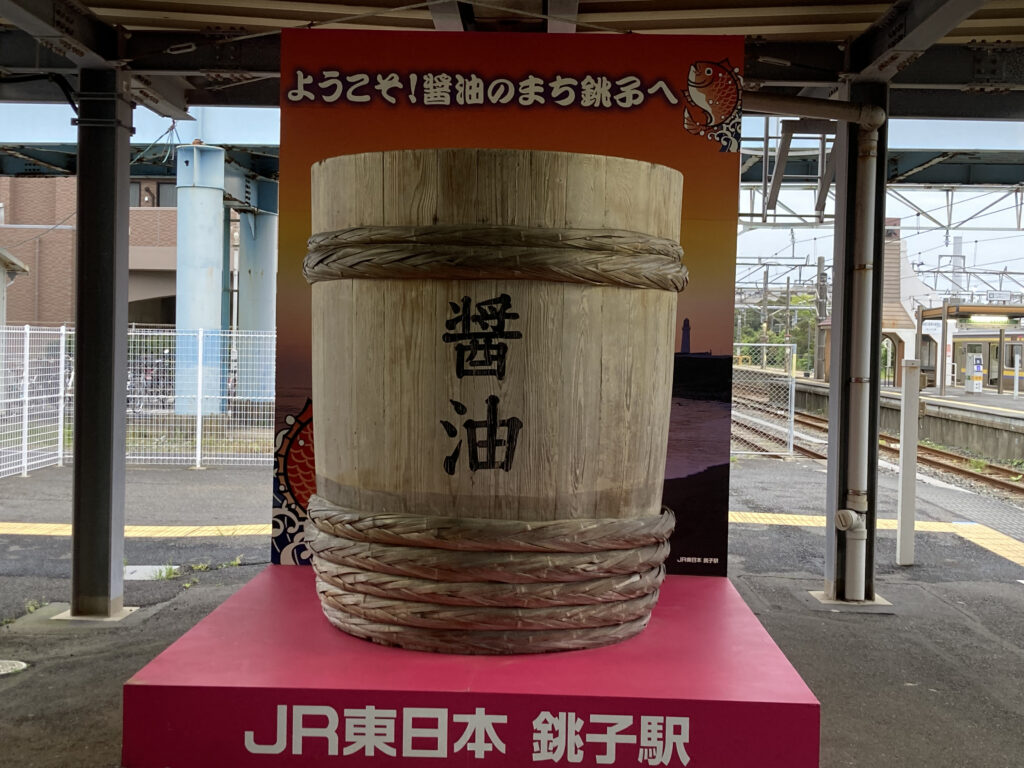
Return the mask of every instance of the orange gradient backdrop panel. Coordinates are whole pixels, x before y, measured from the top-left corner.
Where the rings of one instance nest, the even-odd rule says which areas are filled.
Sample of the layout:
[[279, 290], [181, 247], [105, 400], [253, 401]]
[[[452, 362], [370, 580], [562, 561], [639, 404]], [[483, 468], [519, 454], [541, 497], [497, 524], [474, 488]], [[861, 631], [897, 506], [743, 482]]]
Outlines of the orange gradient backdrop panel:
[[[303, 410], [310, 393], [310, 290], [300, 271], [310, 232], [310, 166], [318, 160], [342, 154], [401, 149], [466, 147], [552, 150], [628, 157], [675, 167], [684, 174], [681, 242], [691, 286], [681, 294], [677, 338], [684, 317], [689, 318], [691, 351], [731, 355], [739, 157], [739, 70], [743, 56], [743, 38], [628, 35], [556, 35], [286, 30], [282, 38], [280, 221], [277, 399], [279, 438], [298, 442]], [[274, 506], [303, 506], [307, 485], [295, 467], [287, 478], [286, 445], [279, 447]], [[275, 545], [275, 560], [294, 561], [292, 548], [283, 556], [286, 531]], [[275, 518], [275, 531], [293, 525]]]

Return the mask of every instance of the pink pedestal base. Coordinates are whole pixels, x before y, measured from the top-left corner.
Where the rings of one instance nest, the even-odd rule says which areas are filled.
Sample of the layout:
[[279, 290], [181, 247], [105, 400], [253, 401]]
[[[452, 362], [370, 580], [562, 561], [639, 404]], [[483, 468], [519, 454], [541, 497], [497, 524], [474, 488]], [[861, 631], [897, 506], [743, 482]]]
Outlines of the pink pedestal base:
[[819, 704], [725, 577], [669, 576], [648, 629], [638, 637], [608, 648], [554, 654], [495, 657], [437, 655], [382, 647], [347, 636], [330, 626], [320, 611], [311, 568], [278, 566], [268, 568], [139, 672], [124, 686], [124, 768], [244, 768], [248, 766], [349, 766], [406, 768], [449, 765], [505, 766], [686, 765], [721, 768], [812, 768], [818, 766]]

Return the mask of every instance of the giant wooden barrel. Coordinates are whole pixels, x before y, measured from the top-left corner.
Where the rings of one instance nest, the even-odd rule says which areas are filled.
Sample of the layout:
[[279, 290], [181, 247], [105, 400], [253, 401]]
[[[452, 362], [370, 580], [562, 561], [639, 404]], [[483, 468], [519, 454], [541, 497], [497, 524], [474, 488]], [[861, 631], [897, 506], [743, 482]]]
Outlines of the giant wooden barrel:
[[312, 284], [312, 353], [317, 493], [310, 502], [306, 529], [324, 612], [332, 623], [353, 635], [404, 647], [461, 653], [518, 653], [595, 647], [641, 632], [656, 599], [674, 518], [661, 505], [669, 417], [676, 297], [687, 281], [678, 240], [683, 176], [671, 168], [620, 158], [537, 151], [485, 150], [410, 150], [333, 157], [312, 166], [312, 237], [303, 270]]

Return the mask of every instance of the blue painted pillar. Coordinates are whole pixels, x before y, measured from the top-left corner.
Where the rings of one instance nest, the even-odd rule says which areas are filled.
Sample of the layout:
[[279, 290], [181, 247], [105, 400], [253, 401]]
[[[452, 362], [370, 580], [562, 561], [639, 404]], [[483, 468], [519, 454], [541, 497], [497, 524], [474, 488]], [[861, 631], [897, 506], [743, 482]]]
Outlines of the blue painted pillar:
[[[276, 288], [278, 215], [261, 211], [256, 213], [240, 212], [238, 307], [238, 328], [242, 331], [274, 332], [276, 325]], [[257, 338], [247, 338], [239, 345], [238, 396], [245, 399], [274, 397], [273, 357], [272, 348], [268, 337], [262, 336]]]
[[[224, 150], [218, 147], [203, 145], [186, 145], [177, 147], [177, 259], [176, 282], [176, 326], [179, 331], [194, 332], [179, 335], [176, 353], [176, 413], [195, 414], [197, 401], [203, 402], [202, 414], [219, 413], [223, 408], [222, 396], [221, 341], [224, 267], [225, 211], [223, 203], [224, 187]], [[197, 333], [201, 328], [204, 338], [200, 346]], [[202, 367], [197, 366], [200, 347], [202, 351]]]

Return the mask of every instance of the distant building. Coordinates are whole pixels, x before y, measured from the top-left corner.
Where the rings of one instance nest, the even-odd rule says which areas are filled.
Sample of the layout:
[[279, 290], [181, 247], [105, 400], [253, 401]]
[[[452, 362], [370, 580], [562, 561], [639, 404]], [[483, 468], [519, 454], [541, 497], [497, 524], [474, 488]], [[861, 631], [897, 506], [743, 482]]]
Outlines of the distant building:
[[[882, 259], [883, 279], [882, 314], [882, 343], [880, 373], [881, 386], [901, 386], [901, 359], [913, 358], [916, 332], [915, 306], [922, 303], [927, 304], [925, 298], [933, 295], [933, 290], [919, 279], [911, 266], [900, 233], [900, 218], [886, 218]], [[825, 379], [829, 381], [830, 344], [826, 338], [825, 351]], [[831, 333], [831, 317], [820, 323], [829, 337]]]
[[[28, 268], [28, 274], [13, 282], [8, 290], [7, 323], [41, 325], [73, 324], [75, 320], [76, 214], [77, 180], [73, 177], [0, 177], [0, 246]], [[172, 325], [175, 321], [177, 211], [175, 179], [141, 178], [130, 182], [129, 251], [129, 323]], [[237, 220], [232, 222], [232, 243], [237, 243]]]
[[0, 326], [5, 325], [6, 321], [7, 289], [19, 275], [28, 274], [28, 269], [20, 260], [16, 258], [8, 251], [0, 247]]

